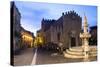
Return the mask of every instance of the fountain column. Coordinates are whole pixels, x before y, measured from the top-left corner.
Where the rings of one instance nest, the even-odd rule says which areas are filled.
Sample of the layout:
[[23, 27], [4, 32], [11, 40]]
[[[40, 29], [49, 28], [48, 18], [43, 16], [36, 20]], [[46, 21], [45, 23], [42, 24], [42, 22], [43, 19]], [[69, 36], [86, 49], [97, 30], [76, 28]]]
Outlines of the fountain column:
[[83, 41], [82, 47], [84, 56], [84, 58], [88, 58], [89, 56], [88, 57], [89, 53], [89, 49], [90, 50], [89, 48], [89, 44], [88, 40], [91, 36], [88, 31], [88, 27], [87, 20], [86, 16], [84, 17], [84, 21], [83, 30], [84, 32], [80, 34], [80, 37]]

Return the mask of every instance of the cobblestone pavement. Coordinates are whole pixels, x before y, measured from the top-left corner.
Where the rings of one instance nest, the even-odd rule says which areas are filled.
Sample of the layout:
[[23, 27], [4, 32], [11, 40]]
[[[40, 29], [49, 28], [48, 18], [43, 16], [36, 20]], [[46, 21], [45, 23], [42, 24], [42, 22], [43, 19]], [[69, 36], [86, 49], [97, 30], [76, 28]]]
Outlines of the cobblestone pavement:
[[20, 54], [14, 56], [14, 66], [21, 66], [26, 65], [30, 65], [32, 61], [34, 55], [33, 48], [28, 48], [23, 50], [22, 50]]

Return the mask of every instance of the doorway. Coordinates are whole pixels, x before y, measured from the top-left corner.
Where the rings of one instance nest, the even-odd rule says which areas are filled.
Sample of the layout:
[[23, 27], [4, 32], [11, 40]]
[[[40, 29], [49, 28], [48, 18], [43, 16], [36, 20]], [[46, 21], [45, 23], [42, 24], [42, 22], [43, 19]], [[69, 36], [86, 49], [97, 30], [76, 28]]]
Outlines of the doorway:
[[71, 37], [71, 47], [72, 47], [76, 46], [76, 42], [75, 37]]

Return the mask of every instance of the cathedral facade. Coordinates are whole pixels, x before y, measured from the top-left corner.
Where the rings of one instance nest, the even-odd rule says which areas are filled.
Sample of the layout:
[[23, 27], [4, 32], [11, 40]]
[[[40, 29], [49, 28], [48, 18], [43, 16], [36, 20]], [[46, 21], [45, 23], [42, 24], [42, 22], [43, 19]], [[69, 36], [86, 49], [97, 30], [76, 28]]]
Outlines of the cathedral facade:
[[79, 46], [80, 44], [80, 40], [79, 35], [81, 31], [82, 19], [75, 11], [69, 11], [65, 13], [62, 13], [62, 16], [57, 20], [43, 19], [41, 22], [41, 33], [43, 34], [45, 41], [45, 43], [49, 44], [48, 43], [58, 44], [59, 46], [59, 43], [62, 43], [62, 46], [66, 48], [69, 48], [75, 46]]

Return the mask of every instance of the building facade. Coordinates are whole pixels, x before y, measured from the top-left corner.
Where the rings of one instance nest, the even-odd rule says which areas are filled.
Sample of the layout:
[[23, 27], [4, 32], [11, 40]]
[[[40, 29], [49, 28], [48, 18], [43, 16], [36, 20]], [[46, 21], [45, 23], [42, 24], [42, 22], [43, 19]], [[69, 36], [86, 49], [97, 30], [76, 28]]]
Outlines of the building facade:
[[51, 20], [43, 19], [41, 23], [41, 30], [43, 35], [46, 42], [47, 43], [52, 43], [60, 45], [58, 44], [61, 43], [62, 43], [64, 48], [69, 48], [75, 46], [79, 46], [80, 44], [80, 40], [79, 35], [81, 31], [82, 19], [75, 11], [69, 11], [65, 13], [62, 13], [62, 16], [57, 20]]
[[14, 52], [15, 53], [19, 51], [20, 47], [20, 43], [21, 35], [20, 36], [21, 29], [20, 18], [21, 20], [21, 15], [19, 11], [14, 2], [11, 2], [10, 13], [11, 11], [10, 15], [11, 13], [11, 22], [13, 25], [12, 26], [13, 30], [12, 28], [13, 32], [13, 45], [12, 43], [13, 47], [14, 48], [12, 48]]
[[28, 47], [32, 47], [33, 45], [34, 38], [34, 34], [33, 33], [29, 31], [24, 29], [21, 25], [21, 21], [20, 23], [21, 19], [21, 15], [18, 9], [13, 1], [12, 1], [10, 5], [11, 5], [10, 9], [11, 19], [11, 24], [13, 24], [12, 26], [12, 30], [13, 32], [12, 33], [13, 37], [12, 35], [13, 44], [10, 46], [14, 46], [11, 48], [14, 50], [12, 50], [14, 54], [19, 53], [20, 49], [22, 49], [22, 48], [27, 46]]
[[90, 43], [90, 45], [97, 45], [97, 26], [91, 26], [90, 29], [91, 38], [89, 39]]
[[21, 27], [21, 37], [22, 41], [21, 39], [22, 45], [21, 46], [25, 48], [29, 47], [33, 47], [34, 40], [35, 38], [33, 33], [24, 29], [25, 28]]

